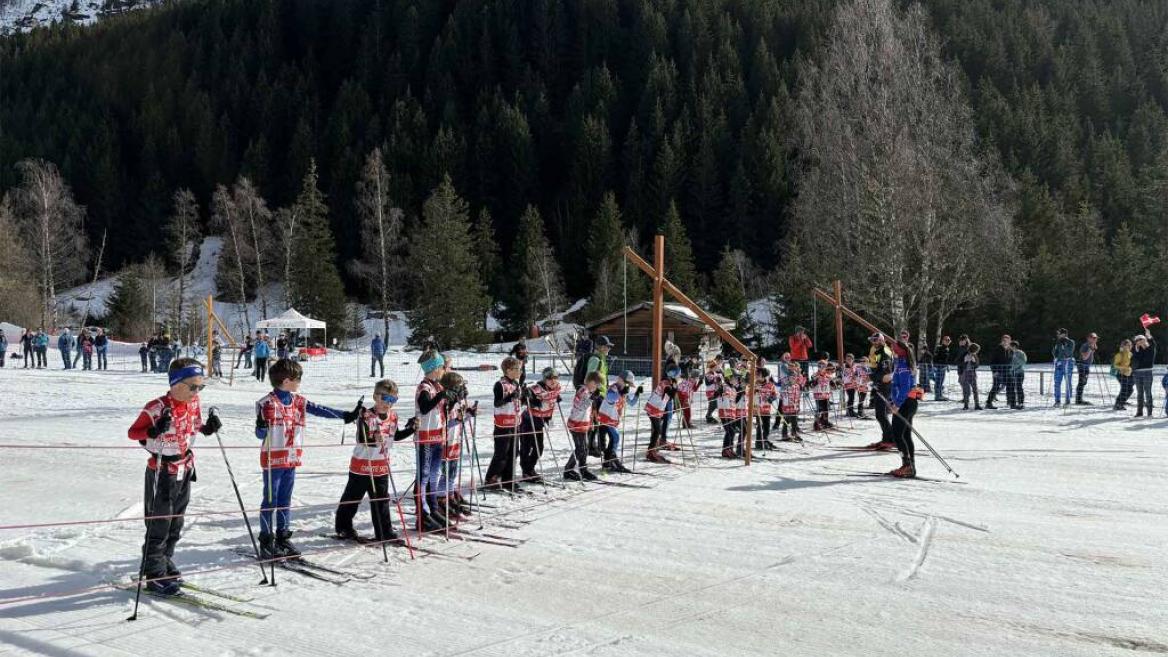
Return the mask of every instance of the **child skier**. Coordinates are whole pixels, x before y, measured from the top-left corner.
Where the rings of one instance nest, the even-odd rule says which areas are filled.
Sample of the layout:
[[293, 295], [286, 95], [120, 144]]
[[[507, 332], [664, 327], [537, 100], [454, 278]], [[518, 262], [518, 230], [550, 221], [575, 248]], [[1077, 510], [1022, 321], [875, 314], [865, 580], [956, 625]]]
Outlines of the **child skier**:
[[734, 447], [737, 434], [738, 426], [736, 406], [740, 396], [746, 394], [738, 389], [739, 378], [736, 374], [724, 379], [720, 385], [717, 401], [718, 416], [723, 426], [724, 431], [722, 457], [730, 459], [736, 458]]
[[514, 478], [514, 467], [521, 414], [521, 405], [527, 401], [526, 389], [520, 386], [521, 363], [517, 358], [509, 356], [501, 362], [502, 377], [495, 383], [493, 391], [494, 450], [486, 475], [485, 485], [490, 489], [517, 492], [522, 490]]
[[[868, 395], [871, 385], [871, 371], [869, 365], [868, 357], [862, 357], [854, 366], [854, 391], [858, 402], [855, 417], [862, 419], [869, 419], [864, 412]], [[851, 405], [851, 398], [849, 395], [848, 404]]]
[[412, 417], [403, 429], [398, 427], [398, 417], [393, 408], [398, 399], [398, 385], [387, 379], [376, 382], [374, 389], [374, 404], [372, 408], [360, 408], [356, 434], [356, 443], [350, 460], [348, 480], [335, 514], [335, 531], [339, 538], [358, 541], [362, 540], [354, 529], [353, 521], [360, 503], [367, 494], [370, 499], [370, 512], [376, 541], [393, 541], [398, 538], [391, 521], [389, 476], [390, 466], [389, 447], [392, 442], [403, 440], [414, 434], [417, 420]]
[[608, 389], [601, 403], [598, 414], [602, 434], [607, 434], [609, 439], [602, 466], [605, 472], [626, 473], [630, 472], [621, 462], [617, 455], [620, 447], [621, 437], [619, 427], [627, 405], [636, 406], [643, 391], [642, 387], [638, 386], [635, 391], [630, 390], [635, 382], [635, 375], [630, 371], [624, 371]]
[[820, 359], [817, 370], [812, 382], [812, 392], [816, 405], [816, 417], [813, 427], [816, 431], [834, 428], [834, 424], [830, 422], [829, 415], [831, 393], [835, 383], [835, 369], [832, 363]]
[[669, 460], [660, 452], [664, 448], [666, 411], [670, 401], [677, 393], [677, 381], [680, 376], [680, 370], [673, 366], [661, 380], [647, 399], [645, 409], [651, 424], [651, 432], [647, 451], [646, 460], [654, 463], [669, 464]]
[[[196, 480], [194, 457], [192, 450], [195, 434], [212, 435], [222, 427], [219, 418], [212, 414], [205, 423], [202, 419], [198, 393], [204, 386], [204, 370], [195, 359], [183, 358], [172, 362], [168, 371], [169, 389], [166, 395], [148, 402], [128, 431], [129, 439], [138, 441], [150, 454], [145, 473], [144, 506], [147, 518], [141, 573], [149, 591], [162, 595], [178, 595], [182, 583], [181, 574], [173, 562], [174, 549], [181, 535], [190, 494], [190, 484]], [[164, 472], [160, 474], [160, 462], [164, 467]]]
[[757, 424], [754, 449], [773, 449], [777, 448], [769, 440], [771, 425], [772, 405], [778, 395], [775, 383], [771, 377], [769, 369], [760, 368], [758, 372], [758, 382], [756, 386], [755, 417]]
[[[720, 355], [719, 359], [711, 360], [707, 363], [707, 371], [704, 377], [705, 393], [707, 401], [707, 409], [706, 420], [707, 424], [714, 424], [720, 420], [714, 418], [714, 413], [717, 408], [720, 391], [723, 382], [719, 363]], [[719, 413], [719, 419], [722, 417]]]
[[524, 480], [537, 483], [542, 481], [536, 468], [544, 450], [544, 426], [550, 425], [556, 402], [561, 398], [561, 388], [557, 373], [554, 367], [547, 367], [542, 370], [540, 381], [529, 387], [529, 402], [527, 410], [522, 414], [519, 447], [519, 458]]
[[677, 382], [677, 400], [681, 408], [682, 417], [681, 428], [685, 429], [689, 429], [693, 427], [691, 413], [693, 396], [699, 385], [701, 373], [696, 369], [690, 371]]
[[782, 433], [781, 442], [802, 442], [798, 425], [798, 415], [802, 398], [802, 389], [805, 384], [805, 380], [801, 373], [801, 366], [795, 362], [789, 362], [787, 366], [788, 375], [781, 380], [780, 395], [780, 407], [782, 426]]
[[568, 427], [573, 443], [573, 452], [565, 465], [564, 479], [576, 481], [593, 481], [598, 477], [587, 469], [588, 446], [587, 436], [594, 423], [594, 399], [599, 397], [598, 389], [602, 382], [599, 372], [591, 372], [586, 375], [583, 385], [577, 389], [567, 421]]
[[[304, 371], [299, 364], [289, 359], [280, 359], [273, 364], [268, 373], [273, 390], [256, 402], [256, 437], [264, 442], [260, 450], [260, 463], [264, 477], [264, 487], [260, 518], [260, 559], [295, 558], [301, 554], [290, 541], [290, 508], [297, 469], [301, 464], [303, 449], [303, 434], [308, 415], [330, 419], [342, 419], [347, 425], [357, 419], [362, 409], [360, 403], [351, 411], [345, 412], [313, 403], [298, 393]], [[272, 532], [272, 518], [275, 513], [275, 533]]]
[[471, 509], [459, 489], [459, 477], [462, 442], [465, 435], [465, 424], [467, 416], [477, 416], [477, 401], [473, 405], [468, 403], [466, 385], [462, 375], [447, 369], [440, 382], [447, 395], [446, 410], [447, 420], [446, 443], [443, 451], [441, 477], [438, 483], [439, 496], [437, 500], [438, 510], [448, 521], [457, 520], [460, 516], [469, 518]]
[[416, 444], [415, 510], [419, 532], [436, 531], [446, 526], [445, 519], [437, 513], [437, 487], [447, 429], [447, 406], [455, 392], [448, 394], [439, 382], [445, 373], [446, 361], [442, 354], [433, 349], [426, 349], [418, 360], [423, 372], [423, 379], [417, 386], [415, 396], [415, 414], [419, 417]]
[[849, 353], [845, 355], [845, 359], [840, 371], [840, 377], [842, 385], [845, 391], [846, 403], [846, 417], [857, 417], [855, 410], [855, 403], [857, 379], [856, 374], [856, 366], [853, 354]]

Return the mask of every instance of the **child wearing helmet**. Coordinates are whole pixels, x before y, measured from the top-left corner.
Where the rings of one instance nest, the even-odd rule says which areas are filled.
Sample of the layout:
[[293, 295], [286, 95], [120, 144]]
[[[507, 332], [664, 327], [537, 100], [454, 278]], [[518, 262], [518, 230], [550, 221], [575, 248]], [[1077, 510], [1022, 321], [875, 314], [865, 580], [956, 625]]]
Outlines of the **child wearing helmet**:
[[519, 457], [523, 480], [536, 483], [543, 481], [535, 469], [544, 450], [544, 427], [550, 425], [555, 405], [561, 398], [561, 388], [557, 372], [554, 367], [545, 367], [542, 372], [541, 380], [529, 387], [529, 404], [522, 417], [519, 447]]
[[662, 378], [648, 398], [646, 404], [646, 414], [650, 417], [651, 431], [646, 458], [650, 462], [666, 464], [671, 463], [660, 451], [664, 447], [666, 427], [667, 410], [672, 400], [677, 393], [677, 380], [679, 373], [678, 368], [671, 368], [668, 372], [666, 377]]

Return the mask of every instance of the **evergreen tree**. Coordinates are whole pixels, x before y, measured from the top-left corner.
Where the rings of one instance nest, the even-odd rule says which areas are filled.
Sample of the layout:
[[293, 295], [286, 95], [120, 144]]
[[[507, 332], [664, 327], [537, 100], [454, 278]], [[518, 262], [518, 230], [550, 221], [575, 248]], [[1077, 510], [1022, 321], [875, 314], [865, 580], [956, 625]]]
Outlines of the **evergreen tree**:
[[693, 248], [675, 203], [671, 202], [661, 232], [665, 238], [665, 265], [666, 277], [691, 298], [699, 295], [697, 271], [694, 263]]
[[190, 190], [182, 189], [174, 194], [174, 209], [167, 228], [168, 240], [167, 249], [171, 260], [177, 268], [178, 283], [174, 302], [176, 323], [181, 323], [185, 313], [186, 289], [186, 279], [194, 263], [200, 239], [199, 218], [199, 208], [194, 195]]
[[107, 306], [107, 314], [104, 320], [110, 331], [127, 340], [137, 340], [144, 339], [153, 333], [152, 315], [152, 299], [148, 285], [143, 279], [142, 265], [135, 264], [125, 267], [117, 276], [117, 280]]
[[495, 238], [491, 215], [488, 209], [482, 208], [479, 213], [472, 229], [472, 240], [477, 258], [477, 262], [480, 279], [486, 285], [488, 293], [492, 298], [502, 298], [501, 277], [502, 264], [498, 244]]
[[518, 236], [512, 253], [514, 265], [514, 276], [511, 280], [512, 291], [507, 300], [506, 325], [511, 331], [522, 332], [538, 320], [564, 310], [566, 303], [561, 272], [554, 250], [544, 233], [543, 222], [537, 209], [529, 205], [521, 217]]
[[622, 301], [620, 267], [621, 250], [625, 242], [625, 238], [621, 223], [621, 212], [614, 193], [608, 191], [604, 196], [595, 219], [590, 223], [590, 232], [586, 247], [588, 258], [588, 269], [593, 275], [593, 291], [590, 298], [589, 315], [596, 317], [602, 316], [617, 308]]
[[445, 348], [470, 346], [486, 340], [485, 317], [491, 303], [480, 275], [480, 264], [476, 256], [476, 247], [471, 238], [471, 226], [467, 204], [457, 193], [450, 179], [447, 175], [423, 205], [423, 224], [414, 236], [409, 255], [412, 271], [417, 280], [417, 300], [410, 316], [411, 342], [417, 345], [432, 337]]
[[333, 237], [329, 227], [328, 210], [318, 186], [318, 180], [315, 162], [310, 161], [308, 172], [304, 178], [301, 191], [291, 211], [298, 217], [298, 222], [288, 284], [291, 303], [303, 314], [322, 320], [333, 326], [345, 327], [346, 314], [345, 309], [346, 299], [342, 282], [335, 263], [336, 255]]
[[728, 318], [737, 319], [741, 317], [746, 310], [747, 304], [746, 292], [743, 277], [745, 262], [745, 256], [741, 251], [731, 250], [728, 246], [723, 249], [720, 263], [713, 276], [710, 298], [711, 305], [714, 311]]

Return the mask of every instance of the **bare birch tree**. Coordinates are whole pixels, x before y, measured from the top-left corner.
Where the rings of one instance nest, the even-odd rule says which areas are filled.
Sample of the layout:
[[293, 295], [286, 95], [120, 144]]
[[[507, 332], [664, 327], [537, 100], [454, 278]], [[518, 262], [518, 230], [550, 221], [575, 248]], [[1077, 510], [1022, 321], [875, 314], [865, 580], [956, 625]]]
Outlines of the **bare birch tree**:
[[234, 264], [227, 268], [228, 275], [237, 286], [237, 301], [242, 308], [245, 323], [249, 328], [251, 324], [247, 301], [247, 283], [245, 263], [251, 259], [250, 246], [245, 233], [246, 228], [232, 196], [224, 185], [218, 185], [212, 197], [212, 222], [218, 229], [222, 230], [225, 238], [225, 248], [230, 251], [231, 257], [227, 262]]
[[252, 259], [251, 264], [263, 320], [268, 318], [267, 298], [265, 294], [265, 281], [264, 271], [269, 261], [265, 256], [270, 239], [270, 226], [273, 216], [265, 201], [251, 181], [246, 177], [240, 177], [234, 186], [232, 196], [236, 208], [247, 231]]
[[361, 220], [362, 258], [354, 264], [354, 269], [371, 287], [383, 318], [384, 336], [388, 337], [390, 320], [390, 305], [395, 300], [390, 282], [397, 272], [394, 264], [400, 253], [399, 244], [403, 220], [403, 212], [394, 206], [390, 194], [390, 180], [380, 149], [375, 148], [367, 157], [361, 178], [357, 183], [357, 209]]
[[201, 238], [199, 223], [199, 207], [194, 195], [189, 189], [180, 189], [174, 193], [174, 207], [167, 229], [169, 248], [178, 266], [175, 295], [172, 305], [177, 323], [181, 325], [185, 320], [185, 307], [187, 295], [187, 277], [194, 264], [195, 246]]
[[[826, 47], [816, 62], [806, 62], [801, 71], [802, 87], [796, 102], [797, 146], [804, 164], [789, 242], [800, 244], [801, 253], [787, 259], [800, 265], [788, 278], [824, 282], [836, 278], [844, 280], [850, 304], [903, 329], [915, 318], [922, 334], [932, 316], [940, 320], [996, 291], [1015, 284], [1021, 274], [1015, 231], [1008, 218], [1009, 183], [996, 161], [978, 150], [971, 111], [957, 70], [942, 60], [939, 45], [919, 5], [901, 13], [891, 0], [850, 0], [839, 6]], [[992, 254], [978, 254], [986, 239], [991, 242]], [[985, 275], [996, 270], [1005, 275]]]
[[54, 164], [40, 159], [27, 159], [17, 163], [16, 167], [22, 178], [21, 184], [12, 191], [12, 210], [23, 238], [30, 247], [34, 265], [37, 272], [37, 283], [41, 308], [41, 322], [43, 326], [55, 326], [57, 313], [55, 299], [58, 286], [77, 283], [85, 275], [88, 244], [83, 228], [85, 209], [74, 202], [71, 191]]

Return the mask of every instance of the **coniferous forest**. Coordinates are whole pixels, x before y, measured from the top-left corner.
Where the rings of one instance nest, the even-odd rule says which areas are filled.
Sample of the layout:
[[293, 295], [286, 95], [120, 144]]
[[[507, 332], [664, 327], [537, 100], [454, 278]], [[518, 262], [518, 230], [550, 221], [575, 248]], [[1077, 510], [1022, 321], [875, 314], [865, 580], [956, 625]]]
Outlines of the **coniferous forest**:
[[[817, 0], [192, 0], [105, 20], [92, 27], [55, 27], [0, 39], [0, 193], [26, 182], [16, 163], [33, 157], [54, 163], [83, 211], [90, 254], [106, 233], [102, 270], [113, 272], [156, 253], [173, 269], [176, 192], [193, 192], [200, 233], [222, 233], [256, 215], [272, 226], [328, 226], [298, 259], [276, 239], [266, 248], [242, 238], [221, 275], [236, 298], [254, 293], [258, 276], [296, 280], [292, 260], [330, 260], [336, 271], [301, 273], [309, 281], [340, 279], [348, 297], [414, 308], [445, 268], [427, 266], [427, 256], [448, 260], [451, 277], [475, 278], [467, 293], [441, 297], [480, 315], [491, 299], [514, 330], [553, 310], [550, 297], [591, 297], [594, 315], [620, 306], [619, 247], [628, 242], [646, 253], [653, 232], [667, 232], [669, 267], [721, 312], [740, 313], [745, 299], [771, 295], [783, 301], [790, 325], [809, 322], [808, 283], [827, 283], [809, 239], [845, 239], [815, 227], [831, 197], [800, 204], [800, 189], [832, 190], [819, 146], [814, 138], [817, 99], [832, 98], [833, 67], [873, 60], [847, 54], [837, 20], [842, 2]], [[1025, 340], [1045, 341], [1057, 327], [1129, 334], [1139, 313], [1164, 311], [1168, 220], [1168, 4], [1149, 0], [925, 0], [919, 5], [892, 3], [905, 18], [888, 29], [916, 29], [938, 48], [937, 78], [920, 82], [939, 93], [904, 93], [926, 117], [936, 107], [951, 108], [950, 130], [986, 193], [961, 212], [1000, 214], [1003, 221], [982, 232], [939, 230], [930, 245], [1002, 259], [1001, 278], [937, 292], [931, 304], [912, 300], [885, 315], [874, 300], [874, 317], [934, 329], [942, 311], [947, 332], [1009, 331]], [[389, 269], [369, 266], [370, 225], [392, 238]], [[855, 245], [843, 262], [878, 256], [885, 246], [878, 240]], [[849, 287], [864, 287], [866, 271], [840, 272]], [[337, 319], [344, 305], [316, 300], [317, 308]], [[906, 286], [941, 264], [920, 264]], [[563, 294], [535, 297], [554, 282]], [[880, 212], [861, 198], [859, 214]], [[945, 195], [927, 206], [944, 214]], [[885, 240], [916, 239], [892, 232]]]

